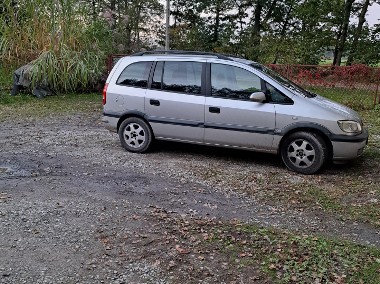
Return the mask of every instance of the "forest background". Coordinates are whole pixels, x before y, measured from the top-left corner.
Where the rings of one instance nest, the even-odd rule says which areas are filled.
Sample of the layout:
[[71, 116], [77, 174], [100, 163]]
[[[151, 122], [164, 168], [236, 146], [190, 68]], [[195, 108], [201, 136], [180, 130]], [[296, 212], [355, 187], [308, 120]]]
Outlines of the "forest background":
[[[308, 64], [317, 65], [323, 63], [339, 66], [343, 65], [364, 64], [376, 67], [380, 61], [380, 22], [371, 26], [367, 22], [368, 10], [371, 6], [380, 4], [380, 0], [269, 0], [206, 0], [202, 1], [176, 0], [171, 2], [170, 49], [212, 51], [240, 56], [266, 64]], [[127, 54], [144, 50], [163, 48], [165, 39], [165, 9], [163, 1], [155, 0], [140, 1], [136, 0], [91, 0], [87, 1], [67, 0], [0, 0], [0, 66], [2, 77], [10, 77], [14, 69], [32, 61], [32, 81], [48, 80], [57, 91], [72, 91], [85, 89], [95, 84], [104, 73], [106, 57], [115, 53]]]

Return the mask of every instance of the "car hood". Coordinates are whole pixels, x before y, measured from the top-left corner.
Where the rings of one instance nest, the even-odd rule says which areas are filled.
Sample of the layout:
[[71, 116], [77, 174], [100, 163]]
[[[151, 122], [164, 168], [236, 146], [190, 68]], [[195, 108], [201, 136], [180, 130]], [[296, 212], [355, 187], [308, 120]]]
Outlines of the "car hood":
[[358, 113], [348, 107], [318, 95], [315, 97], [310, 99], [316, 104], [324, 108], [326, 108], [342, 116], [346, 119], [349, 120], [353, 120], [361, 123], [361, 119]]

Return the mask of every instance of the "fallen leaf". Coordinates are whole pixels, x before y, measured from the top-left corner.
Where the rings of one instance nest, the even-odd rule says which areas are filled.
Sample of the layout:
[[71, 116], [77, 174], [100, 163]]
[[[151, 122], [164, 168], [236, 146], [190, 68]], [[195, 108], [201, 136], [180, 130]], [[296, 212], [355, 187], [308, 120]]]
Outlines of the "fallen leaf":
[[270, 266], [269, 264], [269, 269], [274, 270], [276, 269], [276, 265], [275, 264], [271, 264]]
[[190, 253], [190, 250], [183, 248], [182, 248], [178, 245], [177, 244], [175, 248], [178, 253], [182, 254], [186, 254]]
[[170, 261], [168, 265], [168, 269], [170, 269], [176, 266], [176, 263], [174, 261]]

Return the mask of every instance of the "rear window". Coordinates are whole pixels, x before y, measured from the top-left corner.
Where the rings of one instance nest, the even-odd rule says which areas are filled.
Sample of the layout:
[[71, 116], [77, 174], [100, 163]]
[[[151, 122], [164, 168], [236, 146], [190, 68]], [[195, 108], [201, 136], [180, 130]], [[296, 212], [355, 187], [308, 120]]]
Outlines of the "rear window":
[[123, 70], [118, 79], [116, 83], [116, 84], [125, 86], [129, 86], [143, 88], [147, 88], [148, 82], [149, 73], [152, 65], [152, 61], [146, 61], [142, 62], [139, 62], [133, 63], [129, 65]]

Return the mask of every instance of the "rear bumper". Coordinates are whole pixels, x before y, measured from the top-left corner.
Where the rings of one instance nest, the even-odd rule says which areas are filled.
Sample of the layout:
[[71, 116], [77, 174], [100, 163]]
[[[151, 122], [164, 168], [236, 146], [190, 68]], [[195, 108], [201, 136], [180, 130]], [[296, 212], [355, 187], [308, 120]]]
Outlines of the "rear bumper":
[[333, 161], [342, 161], [354, 159], [362, 155], [365, 147], [368, 142], [368, 130], [364, 129], [362, 134], [355, 136], [345, 136], [344, 139], [337, 139], [332, 141], [333, 151]]
[[117, 125], [119, 118], [117, 117], [110, 116], [104, 115], [102, 118], [102, 122], [105, 128], [113, 132], [117, 132]]

